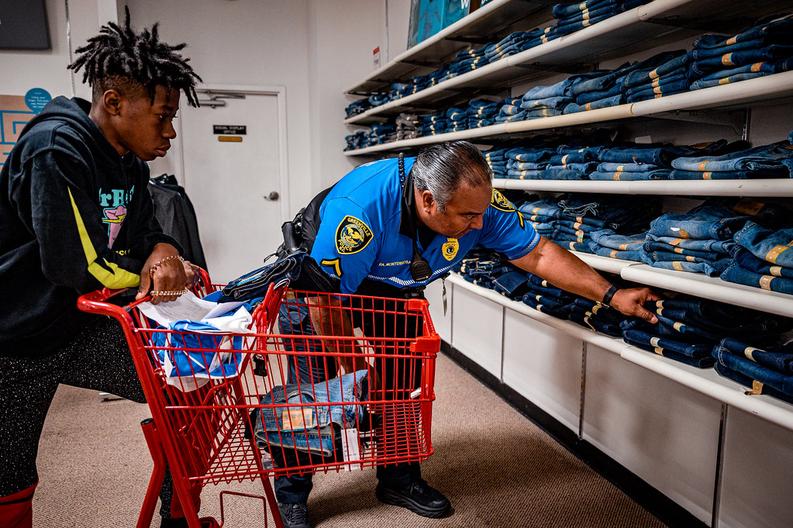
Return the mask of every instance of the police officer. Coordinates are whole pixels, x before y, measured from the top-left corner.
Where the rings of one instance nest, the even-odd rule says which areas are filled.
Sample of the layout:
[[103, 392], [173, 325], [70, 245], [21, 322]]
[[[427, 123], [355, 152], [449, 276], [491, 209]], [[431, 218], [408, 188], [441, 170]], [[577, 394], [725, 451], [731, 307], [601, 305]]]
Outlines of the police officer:
[[[657, 299], [649, 289], [618, 289], [578, 258], [539, 235], [522, 215], [498, 190], [492, 188], [491, 171], [478, 149], [465, 141], [430, 146], [414, 158], [395, 158], [368, 163], [353, 170], [332, 187], [316, 197], [303, 212], [301, 238], [311, 258], [305, 260], [301, 286], [311, 289], [404, 298], [418, 295], [428, 283], [447, 274], [475, 245], [498, 251], [515, 266], [542, 277], [561, 288], [595, 301], [602, 301], [625, 314], [656, 322], [654, 315], [642, 306], [645, 301]], [[443, 517], [451, 513], [450, 500], [422, 479], [418, 463], [378, 467], [376, 496], [381, 502], [401, 506], [425, 517]], [[312, 486], [310, 474], [276, 478], [276, 493], [285, 525], [290, 528], [310, 528], [306, 503]], [[293, 332], [296, 326], [311, 334], [312, 326], [324, 334], [352, 331], [353, 323], [345, 320], [342, 310], [312, 309], [280, 318], [292, 325], [282, 333]], [[317, 378], [329, 369], [310, 366], [305, 359], [294, 376]], [[395, 324], [393, 337], [409, 337], [395, 330], [412, 326]]]

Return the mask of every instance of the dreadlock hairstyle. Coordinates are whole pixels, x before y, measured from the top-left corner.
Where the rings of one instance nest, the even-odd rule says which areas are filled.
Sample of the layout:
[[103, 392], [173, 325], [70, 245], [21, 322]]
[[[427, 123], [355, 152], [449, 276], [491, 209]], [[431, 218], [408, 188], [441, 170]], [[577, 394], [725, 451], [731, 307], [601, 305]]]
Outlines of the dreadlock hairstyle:
[[131, 27], [129, 9], [125, 8], [126, 16], [123, 28], [113, 22], [109, 22], [100, 28], [100, 33], [89, 39], [86, 45], [75, 50], [80, 55], [68, 68], [76, 72], [84, 68], [83, 82], [87, 82], [93, 88], [94, 98], [108, 89], [116, 89], [135, 88], [138, 84], [146, 90], [151, 100], [154, 100], [157, 85], [161, 85], [169, 89], [183, 90], [190, 105], [194, 107], [198, 106], [195, 83], [202, 81], [189, 64], [190, 59], [182, 56], [179, 52], [186, 47], [185, 43], [172, 46], [159, 40], [158, 23], [154, 24], [151, 29], [144, 29], [141, 34], [136, 34]]

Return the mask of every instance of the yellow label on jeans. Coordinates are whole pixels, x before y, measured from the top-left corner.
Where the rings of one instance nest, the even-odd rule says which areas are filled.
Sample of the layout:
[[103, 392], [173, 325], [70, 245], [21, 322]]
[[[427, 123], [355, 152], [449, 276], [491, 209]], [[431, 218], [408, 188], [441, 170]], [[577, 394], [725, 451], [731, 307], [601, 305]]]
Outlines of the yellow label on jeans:
[[772, 276], [778, 277], [782, 277], [782, 267], [780, 266], [771, 266], [770, 268], [770, 272]]
[[752, 384], [752, 388], [750, 392], [750, 394], [755, 395], [759, 395], [763, 393], [763, 388], [764, 386], [762, 382], [753, 379]]
[[763, 62], [758, 62], [760, 63], [755, 63], [751, 65], [751, 68], [750, 68], [752, 72], [759, 72], [762, 68], [764, 64]]
[[724, 45], [732, 45], [737, 43], [737, 36], [734, 36], [726, 40]]
[[771, 249], [765, 256], [765, 260], [772, 263], [776, 263], [779, 256], [784, 252], [790, 249], [791, 246], [793, 246], [793, 240], [786, 245], [778, 245]]
[[617, 258], [618, 250], [611, 250], [609, 254], [611, 258]]
[[662, 356], [664, 355], [664, 349], [660, 347], [655, 347], [654, 350], [655, 353]]
[[719, 79], [718, 84], [721, 85], [726, 85], [731, 83], [731, 81], [729, 77], [727, 77]]
[[733, 53], [729, 53], [724, 55], [723, 54], [721, 61], [723, 65], [728, 66], [733, 66], [735, 65], [732, 60]]
[[770, 291], [772, 282], [773, 281], [775, 277], [765, 275], [760, 278], [759, 283], [760, 288]]
[[682, 334], [682, 328], [684, 328], [684, 325], [680, 322], [676, 322], [673, 324], [673, 328], [678, 332], [681, 332]]
[[706, 180], [711, 180], [712, 178], [712, 172], [704, 172], [703, 175], [703, 179]]
[[677, 271], [684, 271], [681, 262], [677, 261], [673, 261], [672, 264], [673, 269]]
[[624, 251], [628, 250], [628, 248], [629, 244], [625, 243], [624, 244], [620, 244], [619, 247], [620, 250]]
[[752, 347], [746, 347], [744, 350], [744, 354], [746, 358], [752, 361], [756, 361], [754, 357], [753, 358], [753, 353], [759, 349]]

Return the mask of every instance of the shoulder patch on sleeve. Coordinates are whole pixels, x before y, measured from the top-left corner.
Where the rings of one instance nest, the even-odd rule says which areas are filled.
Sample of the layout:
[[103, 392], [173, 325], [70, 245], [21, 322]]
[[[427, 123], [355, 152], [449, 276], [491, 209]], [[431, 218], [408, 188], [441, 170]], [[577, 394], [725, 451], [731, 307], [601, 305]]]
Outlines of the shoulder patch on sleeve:
[[505, 212], [512, 212], [516, 210], [513, 204], [497, 189], [492, 188], [491, 206], [498, 210]]
[[373, 233], [369, 226], [361, 220], [351, 215], [346, 215], [342, 220], [337, 227], [335, 235], [336, 244], [336, 248], [340, 254], [345, 255], [354, 254], [360, 252], [370, 243], [373, 238]]

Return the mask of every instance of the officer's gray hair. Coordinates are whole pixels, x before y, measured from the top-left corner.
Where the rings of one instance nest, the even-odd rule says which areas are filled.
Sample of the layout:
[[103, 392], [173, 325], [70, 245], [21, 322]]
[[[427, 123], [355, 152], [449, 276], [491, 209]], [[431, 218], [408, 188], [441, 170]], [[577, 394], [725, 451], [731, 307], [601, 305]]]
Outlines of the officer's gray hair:
[[474, 187], [491, 183], [492, 177], [492, 171], [477, 147], [467, 141], [456, 141], [431, 146], [420, 152], [411, 170], [415, 187], [420, 191], [429, 190], [432, 194], [440, 211], [444, 211], [454, 192], [464, 183]]

